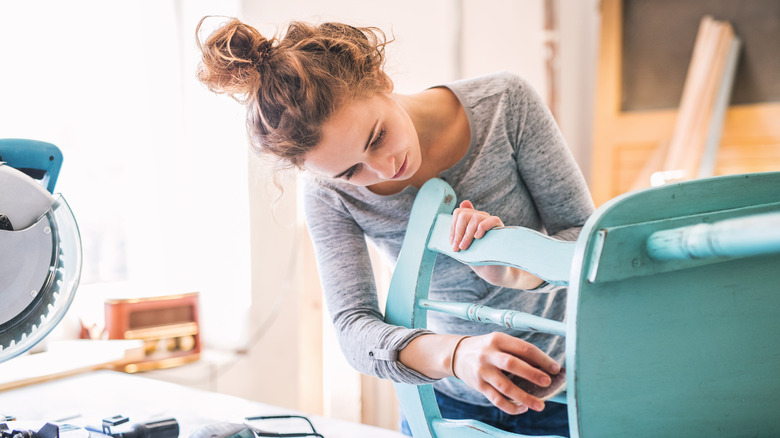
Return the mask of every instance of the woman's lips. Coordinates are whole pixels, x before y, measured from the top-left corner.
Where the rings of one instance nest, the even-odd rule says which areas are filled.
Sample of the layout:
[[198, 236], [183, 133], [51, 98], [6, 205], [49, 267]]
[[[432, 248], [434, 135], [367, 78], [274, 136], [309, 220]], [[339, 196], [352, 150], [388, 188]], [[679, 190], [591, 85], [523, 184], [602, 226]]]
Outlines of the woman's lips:
[[391, 179], [396, 179], [402, 176], [406, 169], [407, 165], [408, 156], [405, 156], [404, 162], [399, 170]]

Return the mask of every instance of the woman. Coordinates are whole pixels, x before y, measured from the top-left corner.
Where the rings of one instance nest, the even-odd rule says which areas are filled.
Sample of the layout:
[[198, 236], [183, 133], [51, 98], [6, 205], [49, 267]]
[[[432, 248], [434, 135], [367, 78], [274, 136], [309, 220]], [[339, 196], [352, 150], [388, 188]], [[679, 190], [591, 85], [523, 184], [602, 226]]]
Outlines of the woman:
[[[563, 359], [563, 338], [472, 323], [441, 314], [429, 314], [428, 330], [414, 330], [385, 324], [380, 312], [365, 237], [371, 239], [392, 262], [398, 255], [415, 195], [424, 182], [437, 176], [451, 184], [462, 203], [454, 212], [451, 240], [454, 249], [465, 249], [492, 228], [506, 224], [531, 228], [565, 240], [574, 240], [593, 207], [586, 184], [546, 106], [521, 78], [501, 73], [433, 87], [411, 95], [394, 94], [392, 80], [383, 72], [385, 37], [377, 28], [355, 28], [341, 23], [291, 23], [283, 36], [267, 39], [256, 30], [234, 18], [198, 44], [204, 54], [197, 75], [213, 92], [228, 94], [246, 105], [249, 137], [256, 151], [278, 158], [281, 164], [305, 170], [305, 214], [313, 240], [326, 301], [346, 359], [360, 372], [411, 384], [433, 383], [444, 418], [474, 418], [503, 429], [528, 434], [569, 435], [565, 406], [544, 402], [515, 386], [506, 375], [511, 373], [545, 387]], [[431, 298], [482, 303], [493, 307], [518, 309], [552, 319], [563, 320], [567, 292], [517, 268], [498, 266], [468, 267], [446, 257], [438, 258], [430, 293]]]

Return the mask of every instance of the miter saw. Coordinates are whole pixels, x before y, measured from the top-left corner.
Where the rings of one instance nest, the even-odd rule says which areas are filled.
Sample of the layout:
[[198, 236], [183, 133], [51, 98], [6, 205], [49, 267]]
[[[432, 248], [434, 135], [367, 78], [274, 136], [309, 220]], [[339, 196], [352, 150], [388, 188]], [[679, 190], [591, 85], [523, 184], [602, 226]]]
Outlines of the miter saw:
[[43, 339], [62, 320], [72, 301], [80, 278], [82, 257], [79, 230], [70, 208], [62, 196], [53, 192], [62, 162], [62, 154], [56, 146], [45, 142], [17, 139], [0, 139], [0, 363], [27, 351]]

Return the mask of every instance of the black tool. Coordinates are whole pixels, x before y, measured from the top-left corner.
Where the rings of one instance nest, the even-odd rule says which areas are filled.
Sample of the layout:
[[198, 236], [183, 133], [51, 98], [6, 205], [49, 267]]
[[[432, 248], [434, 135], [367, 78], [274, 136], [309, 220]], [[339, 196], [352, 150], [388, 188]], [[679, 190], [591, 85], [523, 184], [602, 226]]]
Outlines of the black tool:
[[176, 419], [170, 418], [134, 424], [129, 431], [117, 432], [112, 432], [111, 428], [118, 425], [129, 422], [129, 417], [118, 415], [116, 416], [103, 419], [102, 425], [104, 434], [116, 438], [178, 438], [179, 434], [179, 425]]
[[[0, 438], [59, 438], [59, 426], [52, 423], [46, 423], [42, 428], [37, 431], [33, 430], [19, 429], [11, 429], [4, 423], [0, 423]], [[10, 417], [1, 417], [4, 418], [12, 418]]]

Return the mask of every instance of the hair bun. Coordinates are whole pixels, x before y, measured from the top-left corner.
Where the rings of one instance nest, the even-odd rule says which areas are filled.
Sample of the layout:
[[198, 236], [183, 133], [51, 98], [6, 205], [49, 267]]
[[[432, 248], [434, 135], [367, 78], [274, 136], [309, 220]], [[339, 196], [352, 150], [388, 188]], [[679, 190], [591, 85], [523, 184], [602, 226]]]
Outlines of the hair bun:
[[254, 63], [257, 67], [261, 66], [264, 61], [271, 56], [272, 52], [274, 48], [272, 42], [266, 39], [265, 39], [259, 43], [255, 50], [255, 54]]
[[[258, 90], [261, 80], [260, 68], [271, 55], [274, 47], [273, 41], [266, 38], [255, 29], [233, 18], [209, 35], [203, 43], [197, 38], [198, 45], [202, 53], [202, 59], [198, 67], [198, 79], [206, 85], [213, 92], [227, 94], [240, 101], [244, 101]], [[196, 33], [200, 30], [204, 20], [210, 17], [204, 17], [197, 26]]]

